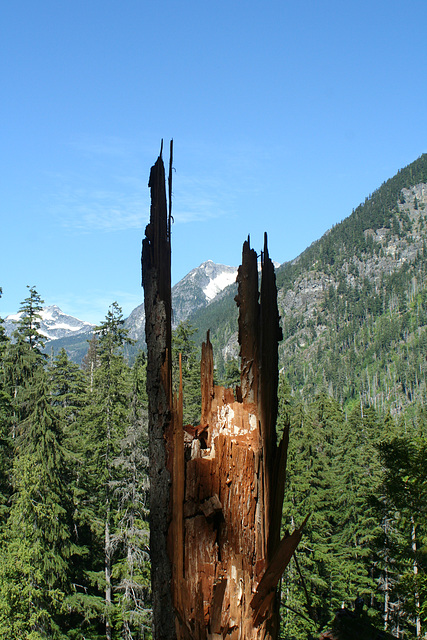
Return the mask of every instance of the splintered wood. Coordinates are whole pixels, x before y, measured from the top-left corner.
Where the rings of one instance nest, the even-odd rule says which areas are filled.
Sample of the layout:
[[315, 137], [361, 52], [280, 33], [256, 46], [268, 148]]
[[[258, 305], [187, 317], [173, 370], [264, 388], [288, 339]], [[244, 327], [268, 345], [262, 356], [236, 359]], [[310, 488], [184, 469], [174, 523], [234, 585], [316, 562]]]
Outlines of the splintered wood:
[[[272, 359], [261, 369], [262, 342], [277, 342], [280, 337], [279, 321], [275, 296], [272, 306], [262, 314], [258, 299], [257, 253], [250, 249], [248, 240], [243, 247], [242, 264], [238, 271], [239, 340], [241, 348], [241, 385], [234, 391], [213, 384], [213, 355], [209, 335], [202, 347], [201, 372], [202, 405], [200, 426], [196, 429], [184, 426], [185, 437], [183, 477], [173, 476], [173, 482], [183, 485], [183, 532], [184, 550], [182, 567], [174, 563], [173, 578], [176, 609], [179, 613], [178, 638], [201, 638], [260, 639], [277, 637], [278, 624], [275, 591], [281, 572], [258, 594], [257, 590], [270, 564], [269, 552], [272, 538], [277, 539], [280, 532], [280, 518], [273, 518], [279, 530], [271, 530], [272, 508], [283, 496], [287, 435], [283, 443], [277, 448], [275, 426], [277, 411], [277, 360]], [[266, 263], [271, 265], [265, 245], [262, 263], [262, 291], [265, 286]], [[172, 540], [181, 537], [173, 521], [171, 525]], [[262, 334], [262, 316], [269, 321], [264, 320], [268, 337]], [[181, 428], [179, 424], [175, 432], [177, 438]]]
[[[208, 336], [202, 346], [201, 369], [202, 404], [200, 426], [182, 425], [182, 384], [177, 398], [172, 399], [169, 356], [172, 345], [164, 343], [159, 353], [159, 336], [170, 336], [170, 329], [161, 328], [159, 322], [170, 322], [170, 315], [162, 308], [155, 316], [146, 304], [148, 359], [148, 391], [156, 391], [158, 397], [150, 403], [150, 436], [157, 439], [151, 455], [162, 457], [164, 468], [156, 458], [151, 475], [151, 509], [156, 511], [151, 523], [153, 589], [161, 589], [160, 599], [153, 593], [154, 637], [193, 640], [273, 640], [278, 637], [279, 624], [276, 586], [301, 537], [301, 528], [280, 542], [280, 528], [285, 476], [288, 432], [286, 428], [279, 446], [276, 441], [277, 397], [277, 344], [281, 340], [274, 269], [269, 257], [266, 237], [262, 254], [261, 299], [259, 303], [257, 257], [247, 241], [243, 244], [242, 264], [238, 272], [239, 337], [241, 361], [241, 384], [234, 390], [214, 385], [213, 350]], [[144, 290], [148, 287], [151, 303], [166, 300], [164, 282], [158, 295], [153, 293], [151, 280], [162, 271], [159, 265], [146, 270], [144, 263], [162, 254], [151, 246], [153, 236], [147, 239], [157, 223], [150, 219], [143, 251]], [[163, 585], [159, 585], [158, 573], [166, 583], [172, 597], [173, 615]], [[159, 550], [166, 531], [167, 559]], [[163, 216], [163, 232], [169, 241], [169, 229]], [[168, 473], [169, 487], [165, 495], [164, 472]], [[164, 403], [167, 398], [170, 404], [166, 419]], [[163, 270], [170, 282], [170, 264]], [[151, 216], [159, 208], [152, 205]], [[152, 502], [160, 499], [160, 506]]]

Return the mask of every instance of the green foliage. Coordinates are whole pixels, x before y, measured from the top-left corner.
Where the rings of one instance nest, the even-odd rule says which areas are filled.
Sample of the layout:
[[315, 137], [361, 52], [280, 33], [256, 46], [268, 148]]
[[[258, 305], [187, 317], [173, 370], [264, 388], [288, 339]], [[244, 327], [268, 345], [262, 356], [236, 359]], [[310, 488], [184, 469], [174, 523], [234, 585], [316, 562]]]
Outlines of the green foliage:
[[29, 290], [29, 295], [21, 304], [19, 311], [22, 315], [17, 324], [17, 333], [28, 343], [31, 348], [40, 353], [45, 344], [43, 337], [39, 332], [41, 319], [40, 312], [42, 311], [44, 302], [33, 285], [32, 287], [26, 286]]
[[128, 341], [120, 309], [116, 303], [111, 306], [90, 347], [85, 370], [72, 363], [63, 349], [48, 364], [41, 352], [37, 332], [37, 295], [34, 289], [25, 304], [27, 316], [34, 319], [19, 324], [12, 343], [8, 341], [0, 325], [0, 634], [4, 638], [98, 640], [106, 637], [106, 628], [111, 639], [138, 640], [150, 637], [150, 604], [148, 528], [147, 432], [145, 378], [145, 355], [139, 354], [131, 371], [123, 357], [123, 348]]
[[310, 514], [295, 560], [290, 564], [283, 579], [282, 590], [282, 621], [285, 637], [300, 639], [306, 638], [331, 624], [334, 612], [344, 604], [351, 609], [357, 597], [363, 598], [369, 618], [381, 626], [382, 595], [377, 589], [376, 577], [378, 520], [371, 496], [381, 481], [380, 466], [375, 444], [382, 430], [381, 421], [373, 409], [356, 407], [347, 420], [338, 404], [330, 397], [322, 395], [306, 406], [295, 402], [290, 393], [289, 386], [282, 381], [280, 388], [280, 421], [287, 420], [290, 424], [290, 439], [284, 509], [284, 524], [286, 529], [293, 530], [306, 515]]
[[184, 322], [179, 324], [172, 334], [172, 348], [173, 380], [174, 392], [177, 393], [179, 388], [179, 356], [181, 353], [183, 393], [183, 414], [184, 424], [198, 424], [200, 417], [201, 396], [200, 383], [200, 367], [198, 355], [193, 338], [195, 330], [189, 322]]
[[71, 503], [69, 493], [64, 483], [65, 465], [61, 442], [59, 420], [51, 405], [44, 372], [42, 368], [34, 378], [29, 391], [31, 409], [25, 419], [19, 425], [16, 439], [12, 481], [14, 493], [8, 519], [2, 537], [2, 559], [0, 571], [0, 628], [4, 633], [4, 637], [59, 638], [65, 637], [60, 630], [65, 599], [69, 584], [69, 560], [77, 551], [71, 537]]
[[[8, 509], [8, 500], [10, 493], [10, 489], [8, 479], [12, 462], [12, 442], [10, 436], [10, 431], [13, 413], [12, 408], [12, 399], [10, 395], [6, 390], [5, 381], [4, 356], [8, 347], [9, 341], [5, 333], [2, 319], [0, 317], [0, 534], [7, 517]], [[0, 286], [0, 298], [2, 292]]]
[[85, 363], [88, 385], [83, 410], [77, 420], [81, 427], [79, 459], [85, 462], [79, 469], [79, 486], [76, 493], [77, 520], [88, 550], [79, 584], [86, 587], [75, 591], [72, 605], [84, 620], [85, 637], [97, 638], [104, 624], [104, 633], [116, 637], [136, 639], [146, 637], [150, 621], [149, 610], [149, 581], [147, 503], [148, 490], [147, 475], [147, 432], [145, 380], [146, 363], [144, 354], [137, 355], [132, 371], [128, 367], [123, 354], [124, 345], [131, 342], [124, 327], [120, 306], [115, 303], [110, 307], [104, 322], [96, 329], [97, 339], [92, 341]]
[[147, 427], [148, 423], [146, 393], [146, 363], [145, 354], [139, 352], [131, 372], [131, 410], [126, 431], [120, 443], [120, 452], [113, 462], [119, 473], [113, 485], [114, 496], [117, 502], [117, 509], [114, 519], [114, 544], [117, 558], [113, 570], [113, 576], [116, 581], [116, 625], [122, 630], [124, 640], [134, 640], [147, 637], [150, 625], [150, 579], [148, 513], [148, 438]]
[[384, 471], [381, 496], [381, 505], [384, 522], [393, 523], [392, 527], [388, 525], [384, 543], [387, 556], [393, 559], [389, 571], [391, 578], [389, 588], [391, 600], [399, 599], [399, 626], [406, 628], [409, 633], [415, 633], [417, 617], [422, 631], [427, 629], [427, 476], [425, 464], [427, 453], [427, 444], [425, 422], [417, 425], [422, 431], [397, 437], [380, 443], [378, 447]]
[[224, 374], [220, 382], [221, 385], [227, 388], [234, 388], [240, 384], [240, 363], [238, 359], [227, 359], [224, 364]]

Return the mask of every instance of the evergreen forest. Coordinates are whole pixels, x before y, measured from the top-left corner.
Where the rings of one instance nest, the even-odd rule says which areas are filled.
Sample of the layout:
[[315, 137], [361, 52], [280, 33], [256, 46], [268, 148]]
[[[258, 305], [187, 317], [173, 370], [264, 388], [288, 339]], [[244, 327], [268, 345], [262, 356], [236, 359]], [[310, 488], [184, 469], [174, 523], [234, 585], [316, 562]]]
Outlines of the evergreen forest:
[[[333, 626], [337, 611], [347, 610], [366, 629], [354, 638], [394, 637], [407, 639], [427, 637], [427, 321], [427, 156], [422, 156], [383, 185], [350, 215], [297, 258], [277, 269], [278, 300], [284, 335], [279, 354], [280, 369], [278, 434], [289, 426], [290, 434], [282, 529], [291, 532], [309, 515], [301, 542], [280, 582], [281, 639], [286, 640], [318, 639]], [[0, 318], [0, 638], [22, 640], [141, 640], [151, 638], [147, 398], [145, 353], [130, 341], [120, 307], [114, 301], [90, 340], [81, 366], [71, 361], [65, 350], [50, 356], [39, 330], [43, 301], [35, 287], [29, 287], [13, 337], [7, 338]], [[174, 376], [178, 385], [177, 356], [182, 353], [185, 423], [198, 424], [200, 405], [199, 345], [209, 327], [215, 349], [216, 383], [232, 387], [240, 382], [233, 286], [221, 298], [176, 327], [173, 337]]]

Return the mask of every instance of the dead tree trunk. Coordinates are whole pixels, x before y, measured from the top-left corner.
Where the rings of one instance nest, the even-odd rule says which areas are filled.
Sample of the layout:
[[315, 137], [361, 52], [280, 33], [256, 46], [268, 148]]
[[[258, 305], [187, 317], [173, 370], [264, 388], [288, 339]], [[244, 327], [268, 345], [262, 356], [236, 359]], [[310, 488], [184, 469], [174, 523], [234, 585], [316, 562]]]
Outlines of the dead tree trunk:
[[150, 222], [146, 228], [142, 251], [142, 279], [144, 290], [146, 320], [147, 362], [147, 384], [149, 420], [150, 500], [150, 550], [152, 569], [153, 618], [153, 634], [156, 639], [175, 639], [175, 617], [171, 585], [172, 571], [170, 554], [168, 550], [168, 536], [171, 517], [171, 495], [170, 448], [172, 423], [171, 340], [171, 275], [170, 224], [166, 201], [165, 172], [161, 153], [151, 170], [149, 184], [151, 191], [151, 201]]
[[208, 336], [202, 347], [201, 370], [202, 405], [200, 426], [196, 428], [182, 425], [182, 384], [178, 400], [172, 398], [170, 359], [171, 348], [170, 269], [170, 210], [167, 217], [163, 162], [159, 158], [150, 175], [152, 201], [150, 222], [143, 245], [143, 267], [148, 355], [147, 385], [150, 417], [151, 543], [154, 639], [173, 638], [180, 640], [273, 640], [278, 637], [279, 625], [276, 586], [301, 537], [301, 528], [280, 541], [280, 530], [288, 438], [286, 428], [279, 446], [276, 440], [278, 366], [277, 349], [281, 337], [274, 269], [268, 254], [266, 237], [262, 254], [261, 294], [259, 303], [257, 257], [247, 241], [243, 246], [242, 264], [238, 273], [239, 340], [241, 352], [241, 384], [235, 391], [213, 385], [213, 350]]

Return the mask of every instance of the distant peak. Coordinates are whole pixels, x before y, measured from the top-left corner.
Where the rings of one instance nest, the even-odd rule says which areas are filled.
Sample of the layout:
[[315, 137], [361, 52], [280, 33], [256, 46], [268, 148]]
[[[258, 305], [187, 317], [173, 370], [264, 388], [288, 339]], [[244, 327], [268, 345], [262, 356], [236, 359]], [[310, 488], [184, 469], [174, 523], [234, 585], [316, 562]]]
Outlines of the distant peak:
[[53, 311], [61, 313], [63, 313], [62, 311], [57, 305], [53, 304], [54, 305], [50, 305], [43, 307], [43, 311]]

